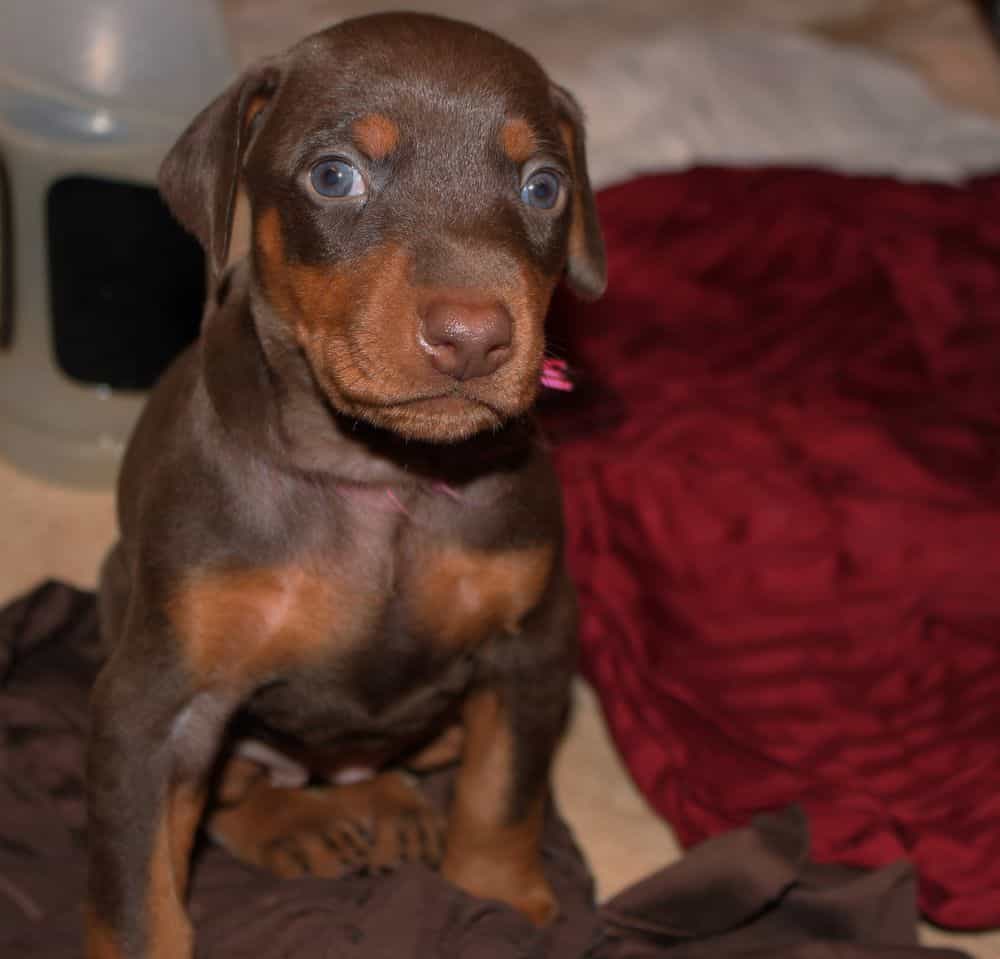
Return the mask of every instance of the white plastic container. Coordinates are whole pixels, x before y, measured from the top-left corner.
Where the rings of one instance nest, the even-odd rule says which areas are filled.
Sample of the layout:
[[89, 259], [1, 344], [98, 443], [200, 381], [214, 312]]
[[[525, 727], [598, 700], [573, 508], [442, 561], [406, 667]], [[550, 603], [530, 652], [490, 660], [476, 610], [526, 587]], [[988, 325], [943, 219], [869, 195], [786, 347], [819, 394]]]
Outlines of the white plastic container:
[[[59, 355], [53, 306], [53, 250], [57, 248], [73, 279], [69, 305], [62, 287], [61, 328], [88, 353], [88, 323], [105, 323], [100, 307], [102, 294], [115, 303], [115, 284], [127, 281], [129, 241], [113, 236], [114, 222], [104, 223], [98, 200], [103, 192], [128, 199], [120, 209], [137, 238], [134, 255], [140, 256], [144, 241], [162, 226], [128, 221], [128, 203], [145, 212], [157, 203], [150, 192], [161, 158], [191, 117], [229, 81], [234, 69], [221, 16], [212, 0], [0, 0], [0, 299], [0, 453], [22, 467], [58, 482], [103, 486], [113, 481], [121, 452], [144, 397], [142, 388], [119, 389], [100, 380], [100, 357], [88, 356], [89, 373], [81, 378], [69, 374]], [[93, 240], [80, 244], [80, 259], [99, 259], [102, 246], [118, 249], [105, 266], [72, 271], [74, 225], [65, 219], [76, 209], [89, 209], [88, 222], [75, 225]], [[143, 324], [142, 310], [130, 311], [115, 322]], [[169, 291], [169, 262], [163, 264], [161, 293]], [[78, 318], [73, 315], [74, 302], [84, 303]], [[143, 290], [128, 292], [142, 303]], [[64, 195], [84, 200], [62, 203]], [[129, 363], [124, 351], [115, 362]], [[121, 327], [131, 335], [142, 328]], [[112, 343], [111, 327], [102, 334]], [[114, 277], [100, 271], [118, 269]]]

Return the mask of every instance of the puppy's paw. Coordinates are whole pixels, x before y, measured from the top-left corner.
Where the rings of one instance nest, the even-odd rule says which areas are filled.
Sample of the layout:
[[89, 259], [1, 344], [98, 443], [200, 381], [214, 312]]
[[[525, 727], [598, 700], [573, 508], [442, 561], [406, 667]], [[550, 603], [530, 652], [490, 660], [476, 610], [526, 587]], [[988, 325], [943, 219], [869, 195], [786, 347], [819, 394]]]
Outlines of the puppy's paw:
[[365, 870], [384, 871], [406, 862], [425, 862], [435, 866], [443, 853], [444, 822], [407, 775], [391, 771], [358, 783], [318, 788], [289, 789], [275, 787], [267, 777], [260, 777], [244, 790], [238, 801], [212, 810], [207, 823], [208, 834], [237, 858], [287, 878], [311, 875], [334, 877]]
[[445, 822], [443, 816], [428, 802], [412, 779], [404, 773], [391, 772], [381, 774], [369, 783], [358, 784], [356, 788], [369, 787], [373, 838], [370, 862], [371, 869], [386, 870], [407, 862], [422, 862], [435, 867], [440, 861], [444, 850]]
[[555, 895], [539, 866], [529, 866], [516, 862], [507, 862], [500, 858], [462, 857], [448, 852], [442, 867], [442, 873], [453, 883], [477, 898], [498, 900], [511, 905], [537, 926], [546, 926], [558, 916], [559, 908]]
[[533, 887], [523, 889], [510, 900], [510, 904], [524, 915], [537, 926], [545, 926], [552, 922], [559, 914], [559, 906], [552, 890], [545, 878], [541, 878]]
[[308, 875], [336, 878], [365, 868], [370, 857], [370, 838], [354, 824], [338, 820], [329, 822], [309, 822], [283, 835], [275, 836], [259, 844], [254, 856], [258, 865], [284, 878], [295, 878]]
[[238, 800], [211, 810], [206, 825], [209, 835], [238, 859], [285, 877], [311, 875], [338, 877], [365, 867], [370, 860], [372, 844], [371, 830], [364, 821], [348, 814], [337, 796], [338, 788], [309, 789], [278, 788], [263, 774], [245, 790]]

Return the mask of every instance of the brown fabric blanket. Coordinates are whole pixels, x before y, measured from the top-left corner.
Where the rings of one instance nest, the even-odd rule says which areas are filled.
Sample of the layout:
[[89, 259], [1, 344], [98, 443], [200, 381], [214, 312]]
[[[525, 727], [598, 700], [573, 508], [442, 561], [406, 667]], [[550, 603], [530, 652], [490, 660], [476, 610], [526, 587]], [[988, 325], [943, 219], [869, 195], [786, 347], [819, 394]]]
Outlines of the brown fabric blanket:
[[[426, 869], [411, 866], [387, 877], [282, 881], [239, 864], [216, 848], [203, 849], [196, 863], [191, 907], [198, 931], [199, 956], [268, 959], [283, 957], [392, 957], [396, 959], [702, 959], [955, 959], [961, 953], [920, 948], [916, 943], [915, 877], [904, 862], [873, 872], [810, 863], [806, 822], [798, 810], [791, 808], [693, 848], [683, 861], [658, 873], [599, 908], [594, 905], [590, 875], [568, 831], [554, 810], [545, 835], [545, 859], [564, 911], [554, 927], [539, 933], [504, 905], [472, 900]], [[48, 583], [0, 612], [0, 957], [78, 956], [84, 871], [85, 819], [82, 775], [87, 691], [99, 662], [94, 597], [61, 584]], [[446, 780], [428, 785], [446, 793]]]

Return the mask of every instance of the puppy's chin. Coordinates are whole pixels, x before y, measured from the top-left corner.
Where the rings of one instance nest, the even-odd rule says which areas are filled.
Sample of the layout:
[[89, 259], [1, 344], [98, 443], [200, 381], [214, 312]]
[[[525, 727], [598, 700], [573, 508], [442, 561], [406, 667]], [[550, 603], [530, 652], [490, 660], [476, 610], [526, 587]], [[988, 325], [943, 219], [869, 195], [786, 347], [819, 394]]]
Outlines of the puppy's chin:
[[362, 414], [372, 424], [388, 430], [405, 439], [425, 442], [445, 444], [461, 442], [485, 431], [495, 431], [501, 428], [508, 418], [492, 408], [467, 400], [455, 398], [443, 398], [397, 408], [372, 409], [372, 415]]
[[499, 430], [511, 419], [525, 411], [519, 409], [508, 413], [478, 401], [458, 396], [444, 396], [389, 405], [345, 404], [331, 397], [334, 406], [341, 412], [351, 417], [388, 431], [405, 440], [443, 444], [457, 443], [481, 433]]
[[[340, 376], [341, 371], [328, 368], [319, 372], [315, 382], [333, 409], [343, 416], [389, 432], [404, 440], [441, 444], [452, 444], [467, 440], [479, 434], [498, 432], [511, 421], [522, 417], [533, 407], [539, 391], [539, 375], [528, 367], [510, 383], [500, 384], [489, 382], [454, 384], [447, 393], [409, 393], [373, 395], [372, 391], [346, 388], [344, 384], [356, 381], [356, 376]], [[423, 389], [434, 390], [440, 384], [421, 384]]]

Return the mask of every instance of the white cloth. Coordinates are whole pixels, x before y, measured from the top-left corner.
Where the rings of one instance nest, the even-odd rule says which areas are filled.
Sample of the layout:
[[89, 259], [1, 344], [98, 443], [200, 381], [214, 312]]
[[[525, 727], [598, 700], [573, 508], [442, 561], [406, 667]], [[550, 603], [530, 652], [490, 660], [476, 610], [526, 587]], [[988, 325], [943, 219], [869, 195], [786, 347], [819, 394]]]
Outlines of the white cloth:
[[[854, 172], [887, 173], [910, 179], [951, 180], [1000, 167], [1000, 124], [984, 116], [964, 112], [936, 97], [918, 74], [895, 61], [861, 49], [832, 44], [795, 30], [806, 21], [864, 13], [869, 0], [615, 0], [518, 0], [471, 4], [464, 0], [418, 0], [409, 7], [477, 22], [533, 52], [556, 80], [574, 91], [588, 115], [591, 172], [597, 186], [622, 181], [641, 171], [682, 169], [699, 164], [802, 164]], [[283, 48], [298, 37], [343, 18], [385, 8], [374, 0], [309, 0], [279, 5], [270, 0], [228, 0], [227, 7], [242, 61]]]

